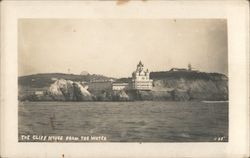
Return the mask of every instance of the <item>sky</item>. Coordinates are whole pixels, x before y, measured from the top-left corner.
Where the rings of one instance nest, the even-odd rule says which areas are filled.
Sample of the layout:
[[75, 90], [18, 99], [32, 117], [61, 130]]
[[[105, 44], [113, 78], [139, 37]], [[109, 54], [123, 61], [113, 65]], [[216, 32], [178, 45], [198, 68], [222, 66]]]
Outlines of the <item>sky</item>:
[[216, 72], [228, 75], [227, 21], [223, 19], [19, 19], [18, 28], [18, 75], [21, 76], [40, 73], [70, 73], [79, 74], [83, 71], [87, 71], [91, 74], [100, 74], [112, 77], [130, 77], [140, 59], [145, 67], [152, 71], [167, 71], [172, 68], [186, 68], [189, 63], [197, 70], [207, 72]]

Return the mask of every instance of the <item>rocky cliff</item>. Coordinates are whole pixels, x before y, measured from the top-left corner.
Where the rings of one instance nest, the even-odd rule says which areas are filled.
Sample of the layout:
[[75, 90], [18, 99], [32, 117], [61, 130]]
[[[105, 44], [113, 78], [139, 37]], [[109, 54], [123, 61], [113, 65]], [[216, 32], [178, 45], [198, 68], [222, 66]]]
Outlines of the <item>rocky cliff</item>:
[[87, 89], [87, 86], [83, 86], [85, 85], [78, 82], [74, 82], [70, 80], [67, 80], [61, 79], [56, 81], [49, 87], [48, 94], [48, 95], [52, 97], [54, 101], [55, 100], [73, 101], [82, 101], [91, 100], [91, 95]]
[[152, 72], [150, 75], [153, 80], [154, 80], [153, 85], [154, 83], [153, 91], [160, 93], [164, 93], [169, 92], [170, 95], [173, 100], [228, 100], [228, 79], [225, 75], [217, 73], [208, 73], [192, 71], [185, 71], [183, 72]]
[[46, 90], [42, 91], [37, 91], [33, 93], [24, 95], [19, 95], [19, 99], [21, 100], [40, 101], [90, 101], [92, 100], [92, 96], [87, 89], [88, 87], [83, 84], [79, 82], [72, 81], [70, 80], [60, 79], [58, 80], [57, 80], [49, 86]]

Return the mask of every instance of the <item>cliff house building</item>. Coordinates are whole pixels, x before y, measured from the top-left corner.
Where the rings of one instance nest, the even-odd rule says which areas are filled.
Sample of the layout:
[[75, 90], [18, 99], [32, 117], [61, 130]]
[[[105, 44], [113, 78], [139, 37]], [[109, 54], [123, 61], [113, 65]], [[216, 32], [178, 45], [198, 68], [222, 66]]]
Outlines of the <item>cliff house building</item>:
[[140, 61], [138, 65], [137, 64], [136, 72], [135, 70], [132, 74], [132, 83], [131, 88], [137, 90], [151, 90], [152, 88], [152, 86], [153, 80], [151, 80], [149, 74], [150, 74], [149, 70], [144, 68], [144, 66], [141, 61]]
[[141, 61], [140, 61], [138, 65], [137, 64], [136, 72], [135, 70], [132, 74], [132, 78], [131, 82], [127, 83], [116, 83], [116, 82], [112, 84], [112, 90], [116, 91], [123, 90], [127, 89], [126, 90], [130, 89], [135, 90], [151, 90], [152, 88], [152, 86], [153, 80], [150, 79], [149, 74], [150, 74], [149, 70], [144, 68], [144, 66]]

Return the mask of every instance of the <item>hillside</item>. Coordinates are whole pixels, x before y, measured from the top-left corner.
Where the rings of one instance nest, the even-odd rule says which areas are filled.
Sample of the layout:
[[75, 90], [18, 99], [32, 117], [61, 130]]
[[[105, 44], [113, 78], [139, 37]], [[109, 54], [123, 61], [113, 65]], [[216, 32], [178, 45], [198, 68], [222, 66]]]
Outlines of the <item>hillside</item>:
[[[209, 73], [194, 71], [163, 71], [161, 72], [151, 72], [150, 77], [153, 81], [153, 87], [151, 91], [143, 91], [123, 90], [119, 92], [112, 91], [112, 82], [91, 82], [89, 81], [108, 80], [112, 79], [118, 82], [131, 82], [131, 78], [123, 78], [117, 79], [99, 75], [89, 75], [91, 74], [83, 75], [63, 74], [57, 73], [45, 74], [41, 74], [19, 77], [18, 81], [19, 87], [19, 97], [21, 100], [29, 98], [34, 101], [37, 97], [35, 93], [44, 92], [42, 96], [40, 94], [40, 100], [54, 100], [54, 98], [62, 98], [55, 100], [86, 101], [84, 100], [105, 101], [137, 100], [173, 100], [177, 101], [198, 100], [228, 100], [228, 79], [225, 75], [217, 73]], [[88, 97], [83, 95], [89, 93]], [[55, 91], [51, 91], [51, 89], [56, 89]], [[53, 94], [60, 94], [59, 96]], [[59, 83], [58, 80], [62, 80]]]
[[169, 91], [171, 94], [174, 100], [191, 100], [195, 99], [202, 100], [228, 100], [228, 78], [224, 74], [214, 73], [209, 73], [193, 71], [167, 71], [165, 72], [151, 72], [150, 77], [153, 81], [154, 86], [153, 90], [159, 92]]
[[227, 76], [223, 74], [217, 73], [210, 73], [194, 71], [161, 71], [157, 72], [151, 72], [150, 74], [150, 78], [154, 80], [157, 79], [178, 79], [182, 78], [188, 80], [199, 80], [197, 79], [208, 80], [214, 81], [219, 80], [227, 80]]
[[48, 87], [58, 79], [62, 79], [74, 81], [84, 82], [88, 82], [92, 80], [104, 80], [115, 79], [113, 78], [107, 77], [102, 75], [98, 75], [94, 74], [90, 75], [91, 74], [83, 75], [70, 74], [58, 73], [45, 73], [41, 74], [37, 74], [26, 76], [22, 76], [18, 78], [18, 83], [20, 86], [36, 88], [41, 88]]

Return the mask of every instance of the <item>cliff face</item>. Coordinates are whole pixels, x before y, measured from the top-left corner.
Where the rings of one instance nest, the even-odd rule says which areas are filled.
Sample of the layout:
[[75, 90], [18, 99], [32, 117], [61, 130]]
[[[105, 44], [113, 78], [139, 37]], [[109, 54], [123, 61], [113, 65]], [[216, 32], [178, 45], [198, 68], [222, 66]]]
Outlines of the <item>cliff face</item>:
[[155, 73], [151, 74], [152, 79], [153, 77], [154, 83], [153, 81], [154, 86], [153, 91], [162, 92], [162, 93], [166, 91], [169, 92], [173, 100], [228, 100], [228, 79], [225, 75], [216, 73], [212, 73], [192, 72], [167, 72], [163, 73], [162, 72], [158, 73]]
[[202, 100], [227, 100], [228, 98], [228, 90], [227, 81], [225, 80], [221, 80], [215, 81], [198, 79], [196, 80], [187, 80], [182, 78], [180, 79], [165, 79], [155, 80], [154, 82], [154, 86], [153, 91], [159, 91], [157, 92], [166, 91], [170, 92], [174, 100], [181, 100], [182, 98], [185, 100], [197, 99]]
[[70, 80], [67, 80], [61, 79], [56, 81], [49, 87], [48, 94], [48, 95], [52, 97], [54, 101], [55, 100], [73, 101], [80, 101], [91, 100], [91, 94], [88, 92], [87, 87], [86, 87], [78, 82], [74, 82]]

